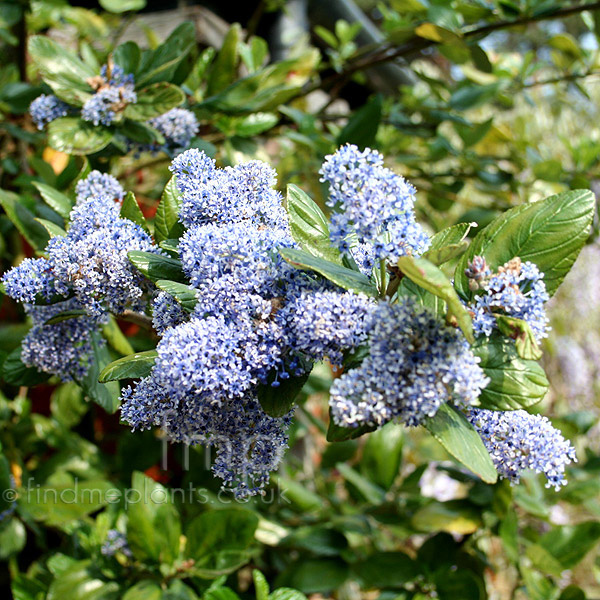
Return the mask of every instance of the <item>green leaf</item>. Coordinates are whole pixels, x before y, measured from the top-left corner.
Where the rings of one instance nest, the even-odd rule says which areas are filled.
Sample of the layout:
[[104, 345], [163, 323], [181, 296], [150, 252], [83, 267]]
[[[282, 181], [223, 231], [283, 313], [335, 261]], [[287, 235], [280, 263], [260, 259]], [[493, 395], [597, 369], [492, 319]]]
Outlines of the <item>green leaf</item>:
[[493, 271], [515, 257], [535, 263], [543, 273], [547, 291], [552, 296], [570, 269], [589, 236], [595, 208], [595, 199], [592, 192], [584, 190], [576, 190], [555, 195], [535, 203], [525, 204], [509, 210], [498, 217], [476, 236], [457, 266], [455, 285], [460, 294], [467, 299], [472, 298], [473, 292], [469, 290], [468, 279], [463, 272], [475, 255], [483, 256]]
[[22, 349], [20, 345], [6, 357], [2, 366], [2, 377], [5, 382], [10, 385], [31, 387], [47, 381], [50, 377], [49, 373], [40, 372], [37, 368], [26, 366], [21, 359], [21, 355]]
[[181, 282], [185, 282], [186, 279], [179, 260], [169, 257], [148, 252], [140, 251], [129, 251], [128, 256], [130, 261], [138, 270], [151, 280], [155, 282], [159, 280], [169, 280]]
[[111, 497], [109, 490], [114, 490], [114, 485], [108, 481], [97, 479], [82, 480], [69, 477], [62, 483], [30, 486], [19, 496], [18, 503], [22, 511], [30, 515], [34, 520], [42, 522], [49, 526], [61, 527], [83, 518], [106, 505]]
[[[106, 11], [119, 14], [129, 11], [139, 11], [146, 7], [146, 0], [99, 0], [100, 6]], [[129, 73], [133, 71], [125, 71]]]
[[315, 271], [342, 288], [371, 296], [377, 296], [377, 289], [364, 274], [342, 266], [314, 256], [305, 251], [289, 248], [280, 248], [279, 251], [282, 257], [293, 266], [300, 269]]
[[303, 526], [295, 528], [292, 533], [284, 538], [281, 542], [281, 546], [294, 549], [303, 549], [311, 551], [314, 554], [321, 556], [338, 556], [348, 548], [348, 541], [345, 535], [339, 531], [329, 526], [321, 525], [312, 525], [310, 526]]
[[132, 587], [128, 589], [126, 593], [123, 595], [122, 600], [163, 600], [163, 591], [159, 584], [149, 579], [145, 579], [140, 581]]
[[40, 223], [47, 231], [51, 238], [58, 237], [63, 237], [66, 235], [66, 231], [63, 228], [51, 221], [45, 220], [47, 219], [36, 218], [36, 221]]
[[369, 101], [352, 115], [345, 126], [340, 133], [337, 139], [337, 145], [341, 146], [348, 143], [355, 144], [361, 149], [372, 146], [375, 142], [375, 138], [381, 121], [383, 100], [379, 93]]
[[269, 383], [258, 385], [258, 398], [262, 408], [270, 417], [281, 417], [285, 415], [289, 412], [309, 377], [308, 371], [306, 374], [297, 377], [291, 376], [286, 379], [280, 379], [278, 386], [274, 387]]
[[549, 385], [543, 368], [534, 361], [520, 358], [517, 353], [513, 343], [494, 337], [489, 340], [476, 344], [473, 348], [474, 353], [480, 358], [480, 365], [486, 376], [490, 378], [490, 383], [483, 389], [479, 398], [482, 407], [493, 410], [516, 410], [534, 405], [544, 397]]
[[10, 556], [15, 555], [21, 552], [25, 545], [27, 536], [23, 523], [19, 520], [15, 518], [9, 518], [0, 523], [0, 560], [7, 560]]
[[232, 572], [250, 560], [249, 548], [254, 538], [254, 534], [258, 524], [258, 517], [251, 511], [239, 508], [221, 510], [210, 510], [196, 517], [191, 523], [186, 533], [187, 541], [185, 552], [186, 557], [194, 560], [193, 572], [201, 578], [213, 578]]
[[401, 552], [378, 552], [353, 565], [353, 570], [359, 579], [364, 583], [364, 587], [368, 589], [395, 588], [402, 588], [405, 584], [415, 580], [422, 575], [422, 570], [418, 563], [407, 555]]
[[421, 305], [427, 308], [439, 319], [444, 319], [446, 312], [446, 304], [442, 299], [424, 289], [406, 277], [404, 277], [400, 282], [397, 293], [402, 297], [408, 296], [413, 298]]
[[255, 596], [256, 600], [269, 600], [269, 591], [270, 593], [269, 585], [266, 579], [262, 573], [255, 568], [252, 572], [255, 590]]
[[76, 155], [87, 155], [96, 153], [106, 147], [111, 141], [113, 137], [113, 133], [107, 128], [102, 126], [94, 126], [91, 122], [87, 122], [75, 117], [62, 117], [51, 122], [48, 126], [48, 142], [51, 147], [58, 151]]
[[159, 82], [172, 80], [180, 64], [186, 57], [196, 42], [196, 31], [192, 22], [184, 22], [175, 29], [169, 36], [166, 41], [155, 50], [147, 50], [142, 53], [136, 84], [139, 87]]
[[164, 563], [171, 566], [179, 554], [179, 550], [181, 531], [180, 517], [172, 501], [169, 490], [142, 473], [137, 471], [133, 473], [130, 494], [134, 500], [130, 500], [127, 510], [128, 521], [127, 528], [127, 540], [134, 557], [144, 562]]
[[181, 205], [180, 195], [177, 189], [176, 180], [174, 175], [166, 185], [156, 212], [154, 226], [154, 233], [156, 242], [160, 244], [163, 241], [169, 239], [178, 239], [183, 233], [183, 227], [179, 220], [179, 212]]
[[542, 352], [531, 328], [528, 323], [520, 319], [504, 315], [495, 315], [498, 328], [503, 334], [515, 340], [515, 345], [517, 352], [521, 358], [532, 360], [539, 360], [542, 356]]
[[62, 322], [66, 320], [72, 319], [84, 316], [84, 318], [88, 314], [85, 310], [81, 309], [73, 309], [61, 312], [47, 320], [44, 324], [46, 325], [50, 325]]
[[458, 325], [469, 342], [474, 342], [471, 316], [460, 300], [450, 280], [438, 267], [426, 259], [409, 256], [403, 256], [398, 261], [398, 268], [412, 281], [430, 293], [443, 299], [448, 307], [448, 320], [456, 319]]
[[75, 106], [82, 106], [92, 94], [92, 90], [86, 80], [99, 74], [73, 54], [46, 36], [31, 36], [28, 43], [28, 53], [38, 69], [42, 77], [58, 97]]
[[126, 356], [110, 363], [103, 369], [99, 376], [98, 381], [102, 383], [124, 379], [137, 379], [149, 376], [158, 355], [156, 350], [148, 350], [150, 351], [141, 352]]
[[[113, 59], [114, 63], [122, 68], [125, 73], [136, 76], [140, 61], [141, 55], [139, 46], [134, 41], [128, 41], [118, 46], [113, 53]], [[146, 1], [144, 0], [133, 0], [136, 1]]]
[[102, 327], [102, 334], [112, 348], [119, 353], [124, 356], [134, 353], [134, 350], [128, 340], [119, 327], [113, 315], [110, 315], [108, 320]]
[[146, 123], [125, 118], [120, 124], [118, 129], [119, 133], [134, 142], [144, 145], [160, 145], [165, 143], [165, 138], [160, 132]]
[[257, 135], [272, 128], [278, 123], [279, 117], [274, 113], [257, 112], [235, 121], [232, 125], [235, 135], [242, 137], [252, 137]]
[[108, 413], [115, 413], [119, 406], [120, 387], [117, 382], [102, 383], [98, 381], [100, 371], [110, 362], [110, 355], [106, 345], [100, 345], [95, 333], [92, 339], [92, 344], [94, 352], [94, 357], [90, 364], [88, 372], [82, 381], [78, 382], [81, 386], [86, 396], [99, 405]]
[[238, 51], [238, 47], [241, 36], [241, 26], [235, 22], [230, 28], [225, 37], [222, 46], [212, 64], [208, 73], [206, 95], [212, 96], [220, 92], [235, 81], [237, 73]]
[[433, 436], [452, 456], [487, 483], [495, 483], [497, 479], [497, 473], [493, 463], [480, 437], [463, 414], [446, 404], [442, 404], [434, 417], [427, 419], [424, 425]]
[[458, 243], [444, 246], [438, 249], [429, 249], [422, 257], [435, 265], [440, 265], [460, 256], [465, 252], [469, 244], [466, 240]]
[[33, 182], [33, 185], [37, 188], [41, 195], [43, 200], [54, 210], [65, 219], [69, 219], [70, 213], [74, 204], [69, 197], [55, 189], [51, 186], [41, 182]]
[[[469, 223], [460, 223], [444, 229], [434, 235], [431, 239], [431, 244], [428, 252], [434, 250], [438, 250], [446, 246], [460, 243], [465, 239], [473, 225]], [[425, 253], [425, 257], [427, 258], [427, 253]]]
[[19, 196], [11, 192], [0, 190], [0, 203], [4, 209], [8, 217], [33, 248], [37, 250], [45, 249], [50, 237], [45, 227], [37, 221], [33, 213], [21, 203]]
[[388, 423], [369, 435], [365, 444], [360, 465], [361, 473], [385, 490], [389, 490], [397, 476], [401, 465], [404, 436], [403, 428], [394, 423]]
[[184, 102], [185, 96], [182, 90], [178, 87], [172, 84], [164, 82], [160, 82], [138, 91], [136, 103], [128, 104], [124, 112], [124, 116], [135, 121], [146, 121], [152, 118], [159, 116], [180, 105]]
[[286, 203], [292, 237], [301, 247], [305, 251], [320, 259], [327, 260], [341, 265], [342, 261], [339, 250], [331, 245], [328, 220], [317, 204], [303, 191], [294, 184], [288, 184], [287, 189]]
[[51, 399], [51, 412], [54, 418], [63, 425], [68, 428], [72, 428], [79, 423], [90, 406], [85, 400], [81, 388], [74, 382], [67, 382], [57, 387], [52, 394]]
[[120, 213], [121, 217], [125, 218], [139, 225], [148, 233], [149, 233], [148, 225], [144, 216], [138, 204], [134, 194], [132, 192], [128, 192], [125, 196]]
[[366, 502], [372, 505], [378, 505], [383, 502], [385, 495], [384, 490], [370, 481], [345, 463], [337, 463], [336, 468], [345, 480], [355, 488]]
[[539, 541], [540, 546], [548, 550], [549, 553], [559, 561], [563, 569], [571, 569], [581, 562], [587, 553], [597, 544], [600, 539], [600, 523], [596, 521], [586, 521], [576, 525], [568, 526], [556, 527], [541, 537]]
[[465, 535], [471, 534], [481, 528], [482, 524], [481, 517], [477, 510], [472, 506], [460, 501], [451, 501], [449, 502], [433, 502], [424, 506], [415, 512], [411, 520], [411, 525], [416, 529], [423, 532], [437, 532], [441, 531], [454, 534]]
[[197, 303], [197, 291], [192, 287], [188, 285], [168, 280], [159, 280], [155, 282], [157, 287], [171, 295], [181, 306], [187, 313], [192, 313]]

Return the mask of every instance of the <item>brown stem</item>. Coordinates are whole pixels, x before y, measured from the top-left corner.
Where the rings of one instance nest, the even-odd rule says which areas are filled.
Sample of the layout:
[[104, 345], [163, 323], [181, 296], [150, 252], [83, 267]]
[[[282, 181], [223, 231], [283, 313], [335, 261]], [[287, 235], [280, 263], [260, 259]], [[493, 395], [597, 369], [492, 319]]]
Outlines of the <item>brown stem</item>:
[[[387, 41], [373, 52], [351, 63], [342, 71], [331, 76], [323, 81], [315, 83], [304, 90], [299, 95], [303, 96], [319, 88], [328, 88], [339, 79], [347, 77], [357, 72], [381, 63], [391, 61], [439, 44], [437, 42], [416, 36], [396, 48]], [[463, 32], [462, 38], [484, 36], [495, 31], [546, 20], [558, 19], [585, 11], [592, 11], [600, 9], [600, 1], [558, 9], [552, 13], [523, 17], [518, 19], [501, 21], [492, 23]]]

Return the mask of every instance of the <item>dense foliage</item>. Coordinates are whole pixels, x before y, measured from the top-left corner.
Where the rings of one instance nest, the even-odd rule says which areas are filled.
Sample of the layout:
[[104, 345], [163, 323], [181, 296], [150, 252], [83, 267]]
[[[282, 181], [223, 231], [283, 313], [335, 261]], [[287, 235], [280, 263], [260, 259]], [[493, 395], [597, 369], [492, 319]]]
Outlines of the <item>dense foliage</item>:
[[[0, 39], [9, 61], [0, 68], [0, 249], [2, 260], [0, 440], [0, 556], [3, 582], [16, 599], [125, 598], [301, 600], [311, 594], [343, 598], [586, 599], [600, 591], [596, 545], [600, 540], [597, 426], [600, 371], [600, 283], [595, 190], [600, 162], [597, 118], [600, 5], [539, 0], [509, 1], [259, 2], [244, 23], [224, 27], [220, 43], [175, 11], [168, 31], [157, 33], [145, 24], [144, 0], [104, 1], [93, 11], [55, 0], [0, 2]], [[201, 9], [213, 26], [220, 17]]]

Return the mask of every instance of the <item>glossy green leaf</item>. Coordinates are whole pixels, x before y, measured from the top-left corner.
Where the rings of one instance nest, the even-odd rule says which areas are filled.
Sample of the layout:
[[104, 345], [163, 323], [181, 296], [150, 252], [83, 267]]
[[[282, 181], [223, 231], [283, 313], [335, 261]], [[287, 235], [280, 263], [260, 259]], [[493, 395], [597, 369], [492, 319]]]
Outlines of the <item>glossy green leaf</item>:
[[11, 192], [0, 190], [0, 203], [4, 209], [8, 217], [20, 232], [34, 249], [41, 250], [45, 248], [50, 238], [50, 236], [45, 227], [37, 221], [35, 215], [21, 203], [19, 196]]
[[490, 382], [482, 391], [479, 400], [483, 408], [495, 410], [516, 410], [534, 405], [544, 397], [549, 385], [543, 368], [533, 360], [527, 360], [519, 357], [513, 342], [494, 337], [489, 340], [479, 343], [473, 347], [473, 351], [480, 359], [480, 365]]
[[427, 429], [433, 436], [452, 456], [487, 483], [495, 483], [497, 479], [497, 473], [493, 463], [479, 435], [470, 424], [464, 415], [447, 404], [442, 404], [435, 416], [426, 420], [424, 424]]
[[36, 218], [36, 221], [40, 223], [47, 231], [51, 238], [58, 237], [63, 237], [66, 235], [66, 231], [63, 228], [51, 221], [45, 220], [47, 219]]
[[7, 384], [15, 386], [22, 386], [31, 387], [43, 383], [48, 380], [50, 376], [48, 373], [40, 372], [37, 368], [26, 366], [21, 359], [21, 347], [20, 345], [7, 356], [2, 365], [2, 378]]
[[305, 251], [318, 258], [330, 261], [341, 265], [342, 261], [339, 250], [331, 246], [329, 231], [329, 225], [326, 217], [317, 204], [303, 191], [294, 184], [288, 184], [286, 203], [291, 232], [294, 239], [301, 247]]
[[477, 255], [483, 256], [493, 271], [515, 257], [535, 263], [544, 274], [544, 280], [548, 294], [553, 295], [573, 264], [590, 233], [595, 207], [595, 199], [592, 192], [585, 190], [576, 190], [555, 195], [535, 203], [525, 204], [506, 211], [477, 235], [459, 262], [456, 274], [455, 287], [464, 298], [470, 298], [474, 295], [468, 288], [468, 280], [464, 272], [469, 262]]
[[138, 204], [134, 194], [132, 192], [128, 192], [124, 198], [120, 213], [121, 217], [125, 218], [141, 226], [145, 231], [149, 233], [148, 225], [144, 216]]
[[184, 282], [186, 279], [181, 266], [181, 262], [174, 258], [143, 251], [130, 251], [128, 254], [129, 259], [136, 268], [152, 281], [165, 280], [170, 280], [180, 282]]
[[440, 265], [460, 256], [465, 252], [469, 244], [466, 240], [458, 243], [448, 245], [438, 249], [430, 249], [422, 256], [435, 265]]
[[251, 511], [239, 508], [221, 510], [214, 510], [203, 513], [192, 521], [186, 533], [187, 541], [185, 552], [185, 556], [194, 560], [194, 573], [203, 578], [214, 578], [221, 575], [230, 573], [250, 560], [250, 545], [254, 538], [254, 533], [258, 524], [258, 517]]
[[43, 200], [54, 210], [65, 219], [68, 219], [74, 204], [69, 197], [51, 186], [41, 182], [33, 182], [33, 185], [37, 188], [41, 195]]
[[472, 320], [467, 310], [463, 305], [448, 277], [436, 266], [426, 259], [409, 256], [403, 256], [398, 261], [398, 267], [409, 279], [427, 291], [444, 300], [448, 307], [448, 318], [451, 322], [454, 318], [470, 344], [474, 342]]
[[119, 406], [120, 386], [116, 381], [99, 382], [99, 374], [110, 362], [111, 358], [106, 345], [101, 345], [95, 333], [92, 340], [94, 356], [90, 363], [88, 371], [85, 377], [79, 382], [86, 396], [106, 410], [109, 413], [115, 413]]
[[159, 116], [183, 103], [185, 99], [185, 96], [181, 89], [172, 84], [164, 82], [159, 82], [138, 91], [136, 103], [129, 104], [125, 109], [124, 116], [135, 121], [146, 121], [152, 118]]
[[46, 484], [38, 486], [31, 485], [29, 493], [20, 494], [18, 504], [22, 510], [36, 521], [40, 521], [50, 526], [62, 527], [85, 517], [106, 505], [110, 496], [109, 490], [114, 489], [114, 485], [107, 481], [99, 479], [88, 479], [86, 480], [69, 478], [64, 483]]
[[141, 561], [160, 563], [171, 565], [179, 555], [181, 528], [180, 517], [172, 501], [169, 490], [157, 482], [140, 472], [133, 472], [132, 483], [129, 492], [134, 500], [130, 499], [127, 511], [128, 520], [127, 531], [127, 540], [134, 557]]
[[377, 296], [377, 289], [366, 276], [359, 272], [353, 270], [317, 257], [312, 255], [305, 251], [289, 248], [280, 248], [279, 251], [282, 257], [294, 267], [301, 269], [314, 271], [318, 273], [344, 289], [372, 296]]
[[144, 579], [135, 584], [133, 587], [129, 588], [122, 598], [122, 600], [163, 600], [163, 591], [158, 583], [149, 579]]
[[146, 123], [125, 118], [120, 124], [118, 129], [119, 133], [126, 137], [130, 141], [136, 142], [142, 145], [161, 145], [165, 143], [165, 138], [160, 132]]
[[8, 558], [21, 552], [25, 546], [27, 537], [25, 527], [21, 521], [15, 518], [5, 519], [0, 524], [0, 560], [7, 560]]
[[107, 128], [103, 126], [95, 126], [91, 123], [75, 117], [62, 117], [51, 122], [48, 126], [48, 142], [50, 146], [56, 150], [70, 154], [81, 155], [87, 155], [96, 153], [106, 147], [111, 141], [113, 137], [113, 133]]
[[140, 87], [163, 81], [170, 82], [175, 74], [179, 66], [189, 53], [196, 41], [196, 33], [194, 24], [188, 21], [183, 23], [174, 29], [165, 42], [155, 50], [145, 50], [142, 54], [135, 84]]
[[[99, 0], [100, 6], [106, 11], [114, 13], [123, 13], [129, 11], [138, 11], [146, 7], [146, 0]], [[125, 72], [131, 72], [130, 70]]]
[[154, 226], [154, 233], [156, 242], [160, 244], [163, 241], [169, 239], [178, 239], [183, 233], [183, 227], [179, 220], [179, 212], [181, 205], [180, 195], [177, 189], [176, 180], [174, 175], [166, 185], [156, 212]]
[[[127, 41], [116, 48], [112, 55], [114, 63], [122, 68], [124, 72], [136, 76], [141, 57], [140, 47], [134, 41]], [[132, 0], [135, 1], [145, 1], [143, 0]]]
[[309, 373], [298, 377], [292, 376], [286, 379], [280, 379], [278, 386], [274, 387], [269, 383], [259, 385], [258, 390], [258, 398], [262, 408], [269, 416], [276, 417], [281, 417], [285, 415], [290, 411], [301, 391], [309, 376]]
[[141, 352], [126, 356], [110, 363], [104, 367], [98, 378], [99, 382], [102, 383], [124, 379], [137, 379], [149, 376], [158, 355], [156, 350], [148, 350], [150, 351]]
[[252, 572], [253, 579], [255, 590], [255, 596], [256, 600], [269, 600], [269, 595], [270, 591], [268, 582], [262, 573], [255, 568]]
[[128, 339], [121, 330], [118, 325], [114, 316], [110, 315], [107, 322], [102, 327], [102, 335], [113, 349], [124, 356], [135, 353]]
[[99, 74], [76, 56], [48, 37], [44, 36], [31, 36], [28, 43], [28, 52], [43, 78], [50, 86], [58, 97], [75, 106], [82, 106], [93, 92], [86, 80]]
[[250, 137], [255, 136], [274, 127], [279, 121], [277, 114], [273, 113], [256, 112], [245, 117], [239, 118], [233, 125], [233, 129], [236, 135], [242, 137]]
[[167, 280], [159, 280], [155, 282], [157, 287], [171, 295], [182, 307], [186, 312], [192, 313], [197, 303], [197, 291], [189, 285]]

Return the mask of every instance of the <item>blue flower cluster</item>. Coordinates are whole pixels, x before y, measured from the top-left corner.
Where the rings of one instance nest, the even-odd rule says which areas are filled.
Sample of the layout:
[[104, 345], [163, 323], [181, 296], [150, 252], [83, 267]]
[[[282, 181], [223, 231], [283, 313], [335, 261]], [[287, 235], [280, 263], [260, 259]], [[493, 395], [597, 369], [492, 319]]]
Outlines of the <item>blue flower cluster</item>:
[[165, 143], [160, 146], [146, 146], [138, 148], [141, 151], [149, 151], [154, 152], [163, 151], [170, 154], [182, 151], [189, 147], [192, 140], [198, 133], [200, 125], [194, 113], [189, 110], [181, 108], [174, 108], [159, 116], [149, 120], [147, 124], [156, 129], [165, 139]]
[[43, 94], [31, 102], [29, 109], [32, 118], [38, 129], [41, 130], [49, 123], [58, 118], [66, 116], [70, 113], [70, 106], [55, 96]]
[[76, 205], [80, 205], [87, 200], [93, 197], [102, 196], [109, 197], [115, 200], [122, 201], [124, 194], [124, 190], [116, 178], [111, 175], [102, 173], [96, 170], [92, 170], [85, 178], [80, 180], [76, 185], [75, 189], [76, 195]]
[[560, 431], [554, 428], [546, 417], [530, 414], [523, 410], [503, 412], [471, 408], [466, 413], [469, 420], [481, 437], [501, 477], [518, 484], [522, 471], [531, 470], [545, 475], [547, 479], [546, 487], [553, 487], [557, 490], [566, 483], [564, 473], [566, 465], [577, 460], [575, 451], [569, 441], [564, 439]]
[[273, 418], [263, 412], [257, 398], [258, 385], [267, 382], [274, 372], [280, 378], [296, 373], [298, 360], [288, 356], [288, 338], [283, 310], [288, 296], [299, 294], [303, 286], [315, 285], [310, 277], [297, 272], [280, 258], [277, 247], [293, 245], [280, 195], [273, 189], [274, 171], [259, 162], [219, 170], [213, 161], [197, 150], [189, 150], [175, 159], [172, 168], [176, 175], [182, 202], [180, 219], [189, 228], [180, 241], [179, 252], [183, 269], [195, 289], [198, 301], [193, 313], [188, 316], [160, 293], [153, 303], [153, 322], [162, 338], [157, 346], [158, 357], [151, 375], [123, 393], [122, 418], [135, 428], [162, 427], [170, 439], [191, 444], [202, 443], [215, 446], [218, 453], [212, 470], [240, 497], [260, 493], [270, 474], [277, 466], [287, 443], [286, 431], [291, 417]]
[[83, 306], [74, 298], [65, 301], [46, 306], [25, 305], [25, 309], [32, 321], [32, 326], [22, 342], [21, 360], [27, 365], [36, 367], [40, 371], [57, 375], [64, 381], [75, 380], [81, 380], [87, 373], [93, 354], [93, 348], [92, 344], [93, 336], [103, 318], [84, 316], [66, 319], [57, 323], [47, 324], [48, 320], [57, 315], [66, 311], [81, 310]]
[[187, 228], [200, 224], [246, 222], [273, 229], [288, 230], [287, 217], [280, 194], [273, 189], [276, 179], [276, 172], [266, 164], [260, 161], [254, 161], [223, 169], [216, 169], [215, 161], [199, 150], [193, 149], [181, 154], [174, 159], [170, 168], [177, 178], [177, 186], [182, 198], [182, 206], [180, 212], [180, 220]]
[[505, 315], [523, 320], [529, 324], [538, 342], [547, 336], [549, 328], [544, 306], [549, 297], [543, 279], [543, 274], [532, 262], [522, 262], [518, 256], [497, 269], [497, 273], [492, 273], [483, 258], [476, 256], [465, 272], [470, 281], [470, 287], [474, 290], [482, 290], [483, 294], [477, 295], [469, 307], [473, 314], [473, 325], [475, 332], [489, 337], [497, 324], [495, 315]]
[[133, 75], [124, 73], [121, 67], [113, 65], [110, 72], [106, 65], [102, 67], [101, 75], [88, 81], [96, 93], [82, 106], [81, 115], [83, 120], [92, 122], [96, 127], [100, 124], [109, 125], [114, 121], [118, 113], [122, 112], [128, 104], [137, 103], [137, 95], [135, 91]]
[[[115, 179], [95, 171], [77, 185], [77, 203], [70, 216], [71, 222], [66, 236], [52, 238], [46, 248], [46, 256], [38, 259], [27, 259], [3, 275], [3, 281], [7, 295], [18, 301], [23, 302], [33, 321], [33, 326], [23, 343], [22, 359], [26, 364], [35, 366], [43, 371], [59, 375], [62, 379], [81, 378], [86, 372], [91, 351], [91, 336], [108, 311], [119, 314], [127, 308], [143, 310], [145, 303], [144, 295], [148, 288], [148, 282], [129, 262], [127, 253], [132, 250], [159, 252], [148, 235], [137, 225], [119, 216], [120, 205], [114, 200], [123, 196], [123, 190]], [[66, 310], [84, 310], [87, 315], [53, 324], [45, 324], [48, 319]], [[62, 295], [65, 301], [45, 306], [35, 304], [58, 301]]]
[[380, 261], [395, 263], [402, 256], [408, 254], [419, 255], [430, 245], [429, 237], [416, 221], [413, 208], [415, 189], [400, 176], [383, 166], [383, 155], [368, 148], [361, 152], [356, 145], [347, 144], [332, 155], [327, 156], [321, 170], [322, 180], [330, 185], [328, 203], [335, 211], [331, 218], [330, 235], [333, 244], [343, 252], [353, 254], [357, 247], [357, 263], [367, 271]]
[[126, 535], [115, 529], [110, 529], [107, 533], [106, 539], [101, 548], [101, 554], [108, 557], [114, 556], [116, 553], [120, 552], [130, 558], [132, 554], [127, 541]]
[[334, 381], [330, 389], [332, 417], [339, 426], [350, 427], [368, 426], [379, 427], [394, 419], [410, 426], [422, 424], [427, 417], [433, 417], [443, 402], [453, 402], [463, 407], [476, 403], [481, 391], [489, 381], [485, 376], [467, 342], [458, 330], [445, 326], [426, 309], [418, 306], [411, 300], [407, 299], [397, 304], [379, 303], [371, 313], [367, 327], [369, 353], [359, 367], [350, 370]]

